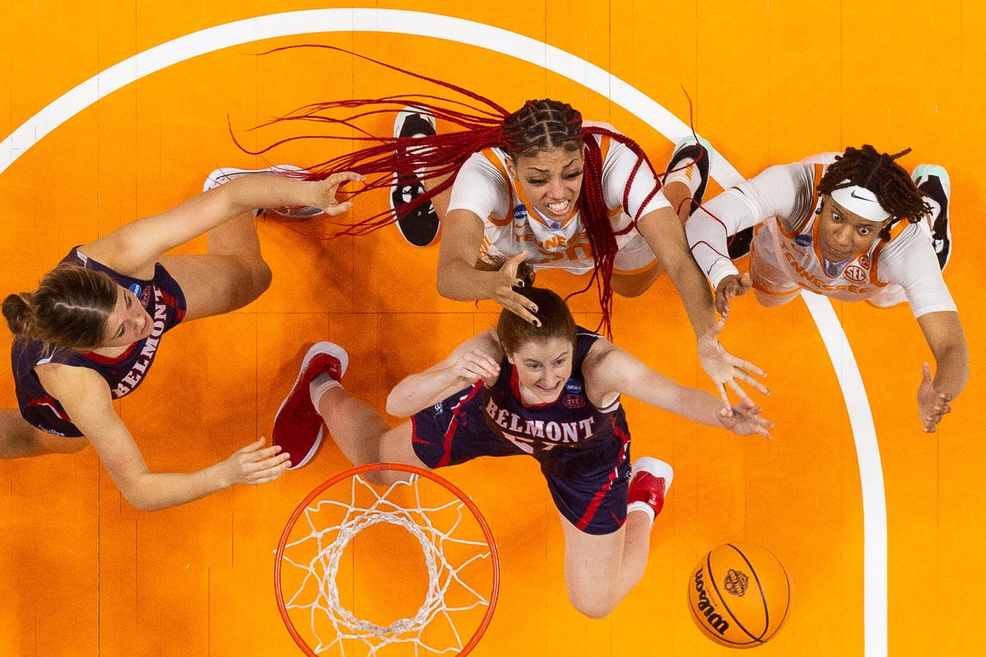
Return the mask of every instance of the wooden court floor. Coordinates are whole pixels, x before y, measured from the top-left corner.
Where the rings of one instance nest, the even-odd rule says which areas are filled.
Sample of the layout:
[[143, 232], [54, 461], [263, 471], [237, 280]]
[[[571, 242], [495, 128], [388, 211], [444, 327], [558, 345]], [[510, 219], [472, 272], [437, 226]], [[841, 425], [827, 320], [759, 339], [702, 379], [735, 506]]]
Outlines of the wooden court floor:
[[[921, 433], [914, 398], [928, 349], [909, 309], [833, 303], [831, 309], [852, 350], [833, 361], [805, 301], [768, 311], [748, 297], [735, 302], [723, 342], [769, 372], [765, 415], [777, 424], [773, 441], [731, 436], [626, 400], [635, 456], [649, 454], [671, 462], [677, 473], [664, 511], [655, 524], [648, 570], [643, 581], [608, 619], [591, 622], [570, 609], [563, 586], [561, 529], [533, 460], [482, 460], [441, 473], [468, 492], [490, 521], [503, 563], [499, 608], [475, 655], [694, 656], [726, 655], [693, 627], [686, 604], [686, 580], [702, 553], [731, 539], [759, 543], [777, 554], [794, 580], [794, 602], [785, 627], [758, 655], [980, 656], [977, 573], [986, 549], [986, 497], [982, 488], [984, 389], [979, 370], [986, 320], [978, 301], [985, 270], [974, 252], [985, 181], [986, 68], [986, 7], [956, 0], [864, 2], [633, 0], [555, 3], [321, 2], [27, 2], [0, 4], [0, 291], [26, 291], [70, 249], [142, 216], [170, 207], [197, 192], [211, 169], [325, 160], [325, 145], [299, 142], [260, 159], [235, 148], [227, 125], [247, 147], [270, 143], [280, 132], [249, 132], [251, 126], [310, 102], [435, 89], [342, 55], [302, 50], [255, 56], [275, 46], [304, 43], [334, 44], [475, 90], [512, 109], [528, 98], [561, 98], [634, 137], [662, 167], [672, 148], [671, 136], [623, 102], [629, 86], [686, 123], [694, 101], [696, 129], [717, 147], [722, 181], [817, 153], [869, 142], [889, 153], [912, 147], [902, 164], [939, 163], [950, 172], [954, 253], [945, 277], [960, 310], [972, 356], [972, 380], [935, 436]], [[126, 504], [90, 449], [71, 456], [0, 462], [0, 656], [299, 655], [280, 620], [273, 594], [273, 552], [287, 516], [310, 489], [349, 465], [335, 447], [325, 447], [311, 464], [264, 487], [236, 488], [176, 509], [142, 514]], [[315, 220], [304, 224], [259, 223], [260, 240], [275, 277], [271, 289], [243, 311], [179, 327], [167, 336], [152, 377], [117, 407], [153, 469], [189, 471], [217, 462], [269, 430], [307, 345], [328, 338], [352, 355], [345, 386], [382, 410], [387, 391], [403, 376], [434, 363], [465, 338], [493, 324], [497, 306], [442, 300], [433, 287], [437, 246], [413, 250], [392, 227], [363, 238], [322, 239], [329, 227]], [[682, 383], [709, 388], [694, 355], [694, 339], [673, 288], [663, 279], [642, 297], [615, 301], [615, 342]], [[849, 361], [858, 366], [881, 460], [863, 459], [840, 382]], [[403, 591], [399, 562], [391, 554], [359, 554], [352, 569], [380, 574], [367, 586]], [[594, 296], [574, 300], [579, 320], [592, 327], [599, 320]], [[585, 282], [559, 273], [540, 280], [560, 290], [574, 290]], [[10, 371], [0, 377], [1, 405], [16, 405]], [[270, 38], [271, 13], [323, 10], [281, 17], [281, 36]], [[356, 209], [364, 217], [387, 206], [382, 193]], [[866, 560], [882, 536], [887, 542], [875, 567]], [[885, 521], [866, 506], [880, 492]], [[204, 252], [202, 239], [182, 250]]]

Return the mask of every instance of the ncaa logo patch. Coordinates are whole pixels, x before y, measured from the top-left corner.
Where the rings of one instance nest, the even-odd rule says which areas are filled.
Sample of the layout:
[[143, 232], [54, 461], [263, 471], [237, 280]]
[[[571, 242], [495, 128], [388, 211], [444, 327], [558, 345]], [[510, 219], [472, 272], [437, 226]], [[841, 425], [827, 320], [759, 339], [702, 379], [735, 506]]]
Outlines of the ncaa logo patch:
[[565, 396], [562, 401], [565, 407], [571, 409], [582, 408], [585, 404], [583, 397], [577, 394], [571, 394]]
[[578, 394], [582, 392], [582, 385], [580, 381], [571, 377], [570, 379], [566, 381], [564, 388], [566, 392], [573, 394]]
[[513, 208], [513, 218], [517, 220], [523, 220], [527, 218], [527, 212], [526, 208], [523, 204], [519, 204]]
[[134, 283], [127, 288], [138, 298], [140, 298], [143, 287], [138, 283]]
[[812, 239], [810, 235], [806, 234], [800, 234], [795, 237], [795, 243], [803, 247], [807, 247], [811, 245]]
[[857, 260], [859, 266], [865, 269], [870, 269], [870, 260], [868, 256], [864, 254], [859, 256]]
[[851, 265], [844, 270], [844, 277], [849, 280], [855, 282], [860, 282], [866, 280], [866, 274], [865, 270], [855, 265]]

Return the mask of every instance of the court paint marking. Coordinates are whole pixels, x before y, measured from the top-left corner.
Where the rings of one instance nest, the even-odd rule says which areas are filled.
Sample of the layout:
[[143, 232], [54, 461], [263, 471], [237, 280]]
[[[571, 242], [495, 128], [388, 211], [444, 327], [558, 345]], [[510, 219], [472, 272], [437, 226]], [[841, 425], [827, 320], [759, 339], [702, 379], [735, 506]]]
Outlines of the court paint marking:
[[[656, 102], [612, 74], [576, 56], [539, 41], [497, 27], [448, 16], [401, 10], [353, 8], [308, 10], [260, 16], [204, 29], [156, 46], [112, 66], [72, 89], [38, 112], [0, 142], [0, 174], [55, 128], [102, 98], [143, 77], [177, 63], [225, 48], [271, 38], [317, 33], [361, 31], [412, 35], [443, 39], [502, 53], [544, 68], [591, 89], [645, 121], [674, 143], [690, 132], [688, 126]], [[875, 429], [861, 376], [847, 338], [828, 299], [805, 291], [801, 294], [822, 337], [836, 373], [850, 419], [860, 471], [864, 518], [864, 622], [865, 654], [870, 657], [888, 654], [887, 620], [888, 596], [886, 502], [881, 460]], [[737, 170], [720, 155], [710, 173], [725, 189], [743, 180]]]

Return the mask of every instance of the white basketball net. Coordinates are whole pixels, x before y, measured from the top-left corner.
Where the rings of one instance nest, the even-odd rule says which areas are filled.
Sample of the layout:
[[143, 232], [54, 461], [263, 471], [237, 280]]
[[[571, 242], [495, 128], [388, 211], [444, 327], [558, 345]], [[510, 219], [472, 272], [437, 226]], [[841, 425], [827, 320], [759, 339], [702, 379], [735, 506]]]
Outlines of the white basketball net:
[[[308, 535], [286, 544], [282, 563], [304, 571], [300, 588], [289, 597], [289, 591], [283, 591], [286, 610], [305, 610], [310, 618], [312, 642], [308, 645], [317, 655], [337, 647], [340, 655], [346, 656], [347, 639], [365, 646], [360, 653], [371, 656], [390, 644], [414, 644], [414, 654], [439, 654], [463, 650], [463, 641], [453, 621], [452, 614], [490, 605], [489, 600], [460, 577], [460, 572], [472, 563], [491, 557], [486, 541], [457, 538], [452, 536], [466, 518], [472, 518], [459, 498], [431, 507], [423, 505], [418, 475], [412, 475], [410, 480], [393, 483], [381, 495], [357, 474], [351, 480], [349, 503], [328, 499], [319, 500], [306, 508], [303, 517], [310, 530]], [[421, 545], [428, 573], [427, 595], [415, 616], [398, 620], [385, 627], [358, 618], [341, 604], [337, 580], [341, 558], [347, 546], [360, 531], [381, 522], [400, 526], [414, 536]], [[431, 645], [425, 641], [425, 630], [434, 619], [444, 617], [453, 638], [447, 646]], [[446, 558], [445, 548], [452, 544], [477, 547], [456, 566]], [[344, 511], [341, 522], [327, 527], [319, 526], [319, 516], [328, 506]], [[399, 505], [388, 497], [401, 487], [410, 487], [415, 503], [414, 509]], [[446, 595], [453, 587], [457, 590], [456, 598], [465, 601], [453, 606], [446, 605]], [[307, 563], [300, 563], [288, 556], [288, 552], [311, 555]], [[443, 523], [450, 526], [440, 529], [433, 520], [438, 516], [452, 519]], [[330, 625], [335, 631], [335, 637], [323, 636]], [[370, 503], [358, 503], [358, 497], [367, 497]], [[294, 531], [303, 530], [300, 517]]]

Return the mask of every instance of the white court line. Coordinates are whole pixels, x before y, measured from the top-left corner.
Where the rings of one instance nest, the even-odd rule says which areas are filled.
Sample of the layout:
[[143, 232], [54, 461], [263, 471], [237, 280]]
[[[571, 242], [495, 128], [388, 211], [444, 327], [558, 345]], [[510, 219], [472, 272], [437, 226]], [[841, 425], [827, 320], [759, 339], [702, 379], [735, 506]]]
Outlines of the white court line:
[[[0, 143], [0, 173], [55, 128], [95, 102], [138, 79], [169, 66], [217, 50], [271, 38], [315, 33], [359, 31], [415, 35], [449, 40], [506, 54], [559, 74], [604, 96], [650, 125], [674, 143], [691, 131], [688, 126], [656, 102], [605, 70], [560, 49], [501, 28], [447, 16], [410, 11], [356, 8], [352, 9], [318, 9], [261, 16], [204, 29], [151, 48], [109, 68], [64, 94], [25, 122]], [[864, 522], [864, 618], [865, 656], [881, 657], [887, 654], [887, 534], [885, 493], [880, 455], [872, 416], [860, 374], [847, 339], [828, 299], [805, 291], [801, 294], [820, 332], [836, 372], [848, 410], [860, 469]], [[720, 154], [713, 167], [712, 175], [725, 189], [740, 182], [741, 176]]]

